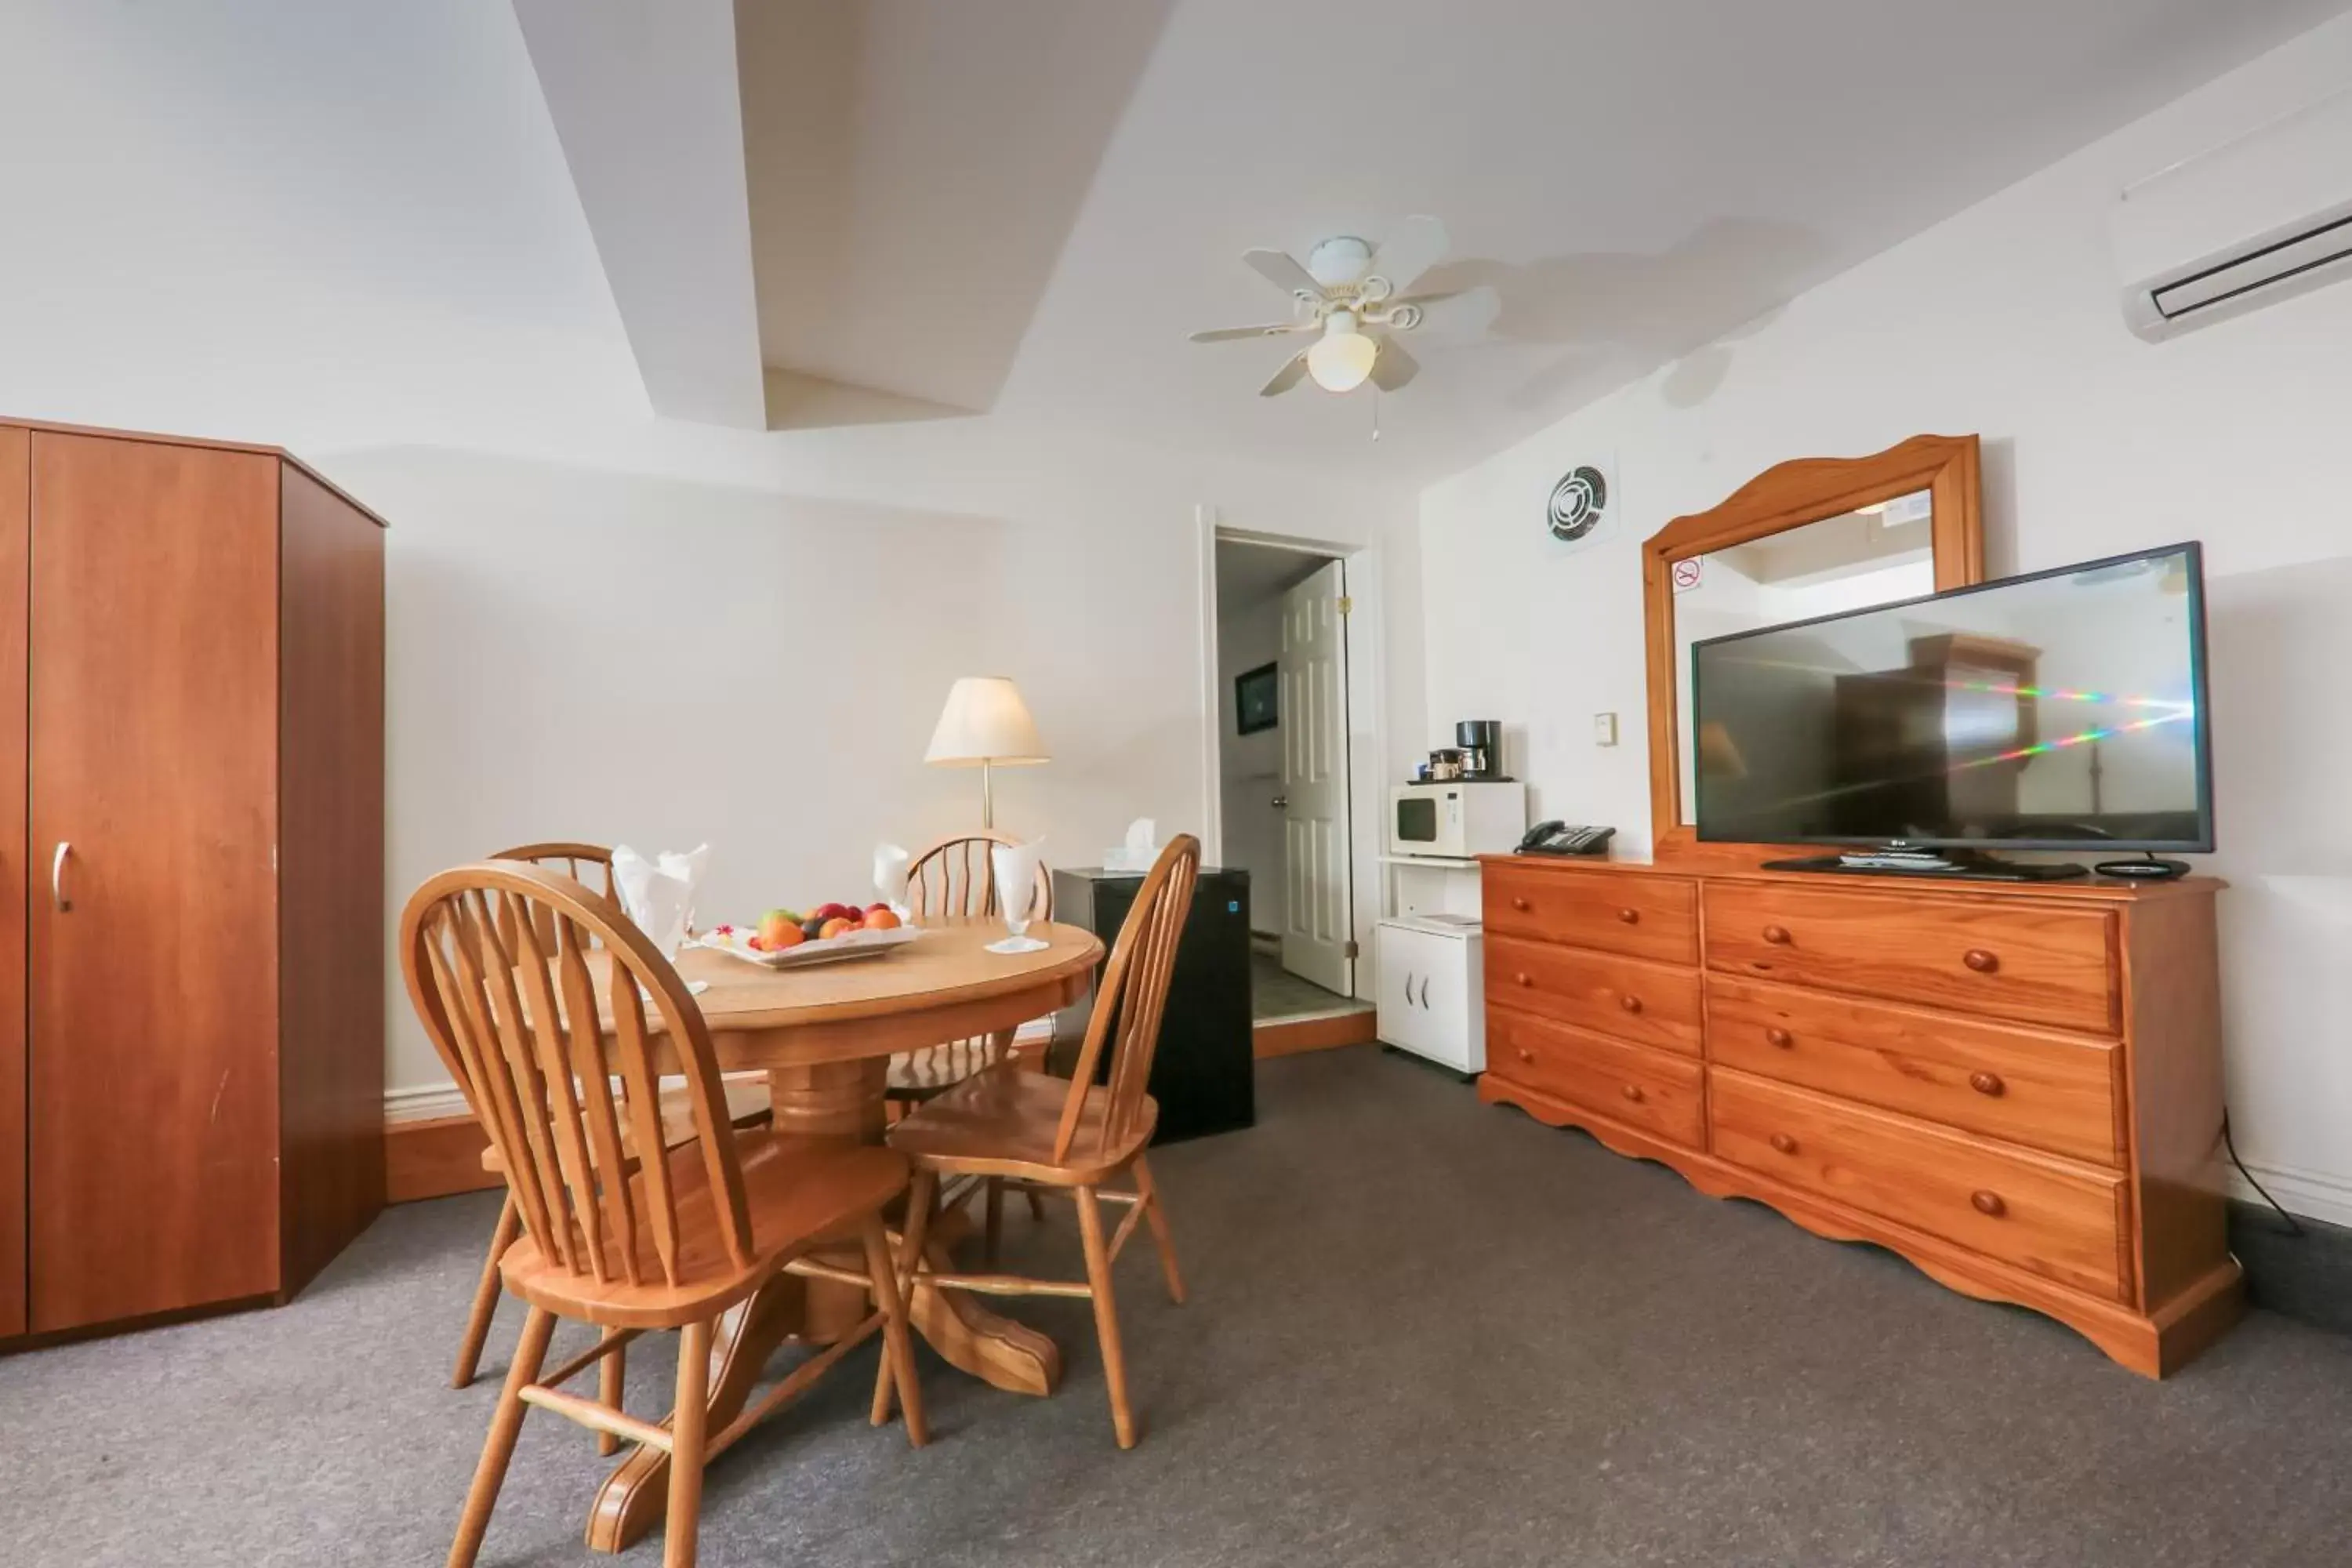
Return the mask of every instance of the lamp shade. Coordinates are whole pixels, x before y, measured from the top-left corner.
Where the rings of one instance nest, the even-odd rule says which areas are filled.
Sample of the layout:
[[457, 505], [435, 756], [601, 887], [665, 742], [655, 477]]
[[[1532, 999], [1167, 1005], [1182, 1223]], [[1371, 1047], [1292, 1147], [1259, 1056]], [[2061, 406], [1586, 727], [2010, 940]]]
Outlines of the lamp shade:
[[1012, 679], [1001, 677], [960, 678], [953, 685], [925, 755], [927, 764], [964, 766], [1041, 763], [1048, 761], [1033, 719]]

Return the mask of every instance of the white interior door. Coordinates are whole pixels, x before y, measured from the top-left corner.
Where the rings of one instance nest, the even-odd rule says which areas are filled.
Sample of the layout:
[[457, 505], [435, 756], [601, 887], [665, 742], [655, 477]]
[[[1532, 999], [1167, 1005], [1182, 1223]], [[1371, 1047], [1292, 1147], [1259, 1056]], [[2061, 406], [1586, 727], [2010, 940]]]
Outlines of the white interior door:
[[1283, 637], [1278, 660], [1286, 905], [1280, 939], [1284, 969], [1342, 995], [1353, 995], [1352, 898], [1348, 814], [1349, 801], [1343, 565], [1336, 559], [1286, 594]]

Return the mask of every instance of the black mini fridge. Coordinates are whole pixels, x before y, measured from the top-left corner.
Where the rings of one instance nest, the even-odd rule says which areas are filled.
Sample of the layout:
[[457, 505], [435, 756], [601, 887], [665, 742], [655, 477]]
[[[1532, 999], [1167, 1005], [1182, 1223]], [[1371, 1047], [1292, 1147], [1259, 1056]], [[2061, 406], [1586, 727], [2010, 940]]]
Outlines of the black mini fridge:
[[[1254, 1070], [1248, 872], [1203, 867], [1179, 943], [1148, 1089], [1160, 1108], [1155, 1142], [1166, 1142], [1251, 1126], [1254, 1122]], [[1095, 932], [1109, 951], [1145, 879], [1141, 874], [1081, 868], [1054, 871], [1054, 919]], [[1096, 998], [1092, 995], [1056, 1015], [1049, 1062], [1062, 1075], [1074, 1071]]]

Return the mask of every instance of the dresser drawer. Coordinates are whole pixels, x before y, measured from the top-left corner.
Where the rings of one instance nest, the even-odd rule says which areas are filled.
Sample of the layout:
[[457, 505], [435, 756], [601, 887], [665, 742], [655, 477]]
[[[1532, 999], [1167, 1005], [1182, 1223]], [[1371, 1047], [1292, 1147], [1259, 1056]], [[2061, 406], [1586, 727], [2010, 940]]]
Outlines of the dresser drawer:
[[2117, 1111], [2120, 1045], [1972, 1021], [1962, 1017], [1715, 974], [1706, 977], [1706, 1054], [1711, 1062], [2062, 1154], [2121, 1166]]
[[1499, 1009], [1490, 1016], [1488, 1069], [1507, 1079], [1573, 1103], [1600, 1115], [1695, 1149], [1704, 1146], [1703, 1067], [1690, 1058], [1612, 1039], [1537, 1017]]
[[1486, 939], [1486, 994], [1491, 1005], [1530, 1012], [1623, 1039], [1696, 1056], [1700, 1049], [1702, 1011], [1698, 973], [1644, 961], [1493, 934]]
[[1934, 1235], [2074, 1288], [2126, 1300], [2122, 1177], [2045, 1156], [1992, 1147], [1956, 1133], [1717, 1067], [1708, 1070], [1708, 1112], [1714, 1154], [1797, 1188]]
[[1644, 872], [1489, 864], [1485, 870], [1482, 910], [1488, 932], [1537, 937], [1627, 955], [1684, 964], [1697, 963], [1696, 885], [1688, 879]]
[[1708, 968], [1751, 977], [1822, 986], [1990, 1016], [2094, 1031], [2116, 1031], [2112, 916], [2099, 910], [1820, 889], [1779, 884], [1709, 883], [1704, 894], [1706, 959]]

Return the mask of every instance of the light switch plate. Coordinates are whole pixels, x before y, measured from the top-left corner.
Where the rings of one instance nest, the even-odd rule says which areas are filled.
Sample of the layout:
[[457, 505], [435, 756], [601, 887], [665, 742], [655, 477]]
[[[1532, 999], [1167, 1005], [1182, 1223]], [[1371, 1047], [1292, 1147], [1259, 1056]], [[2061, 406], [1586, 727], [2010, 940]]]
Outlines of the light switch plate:
[[1613, 746], [1618, 743], [1618, 715], [1614, 712], [1603, 712], [1593, 715], [1593, 737], [1595, 745], [1605, 747]]

